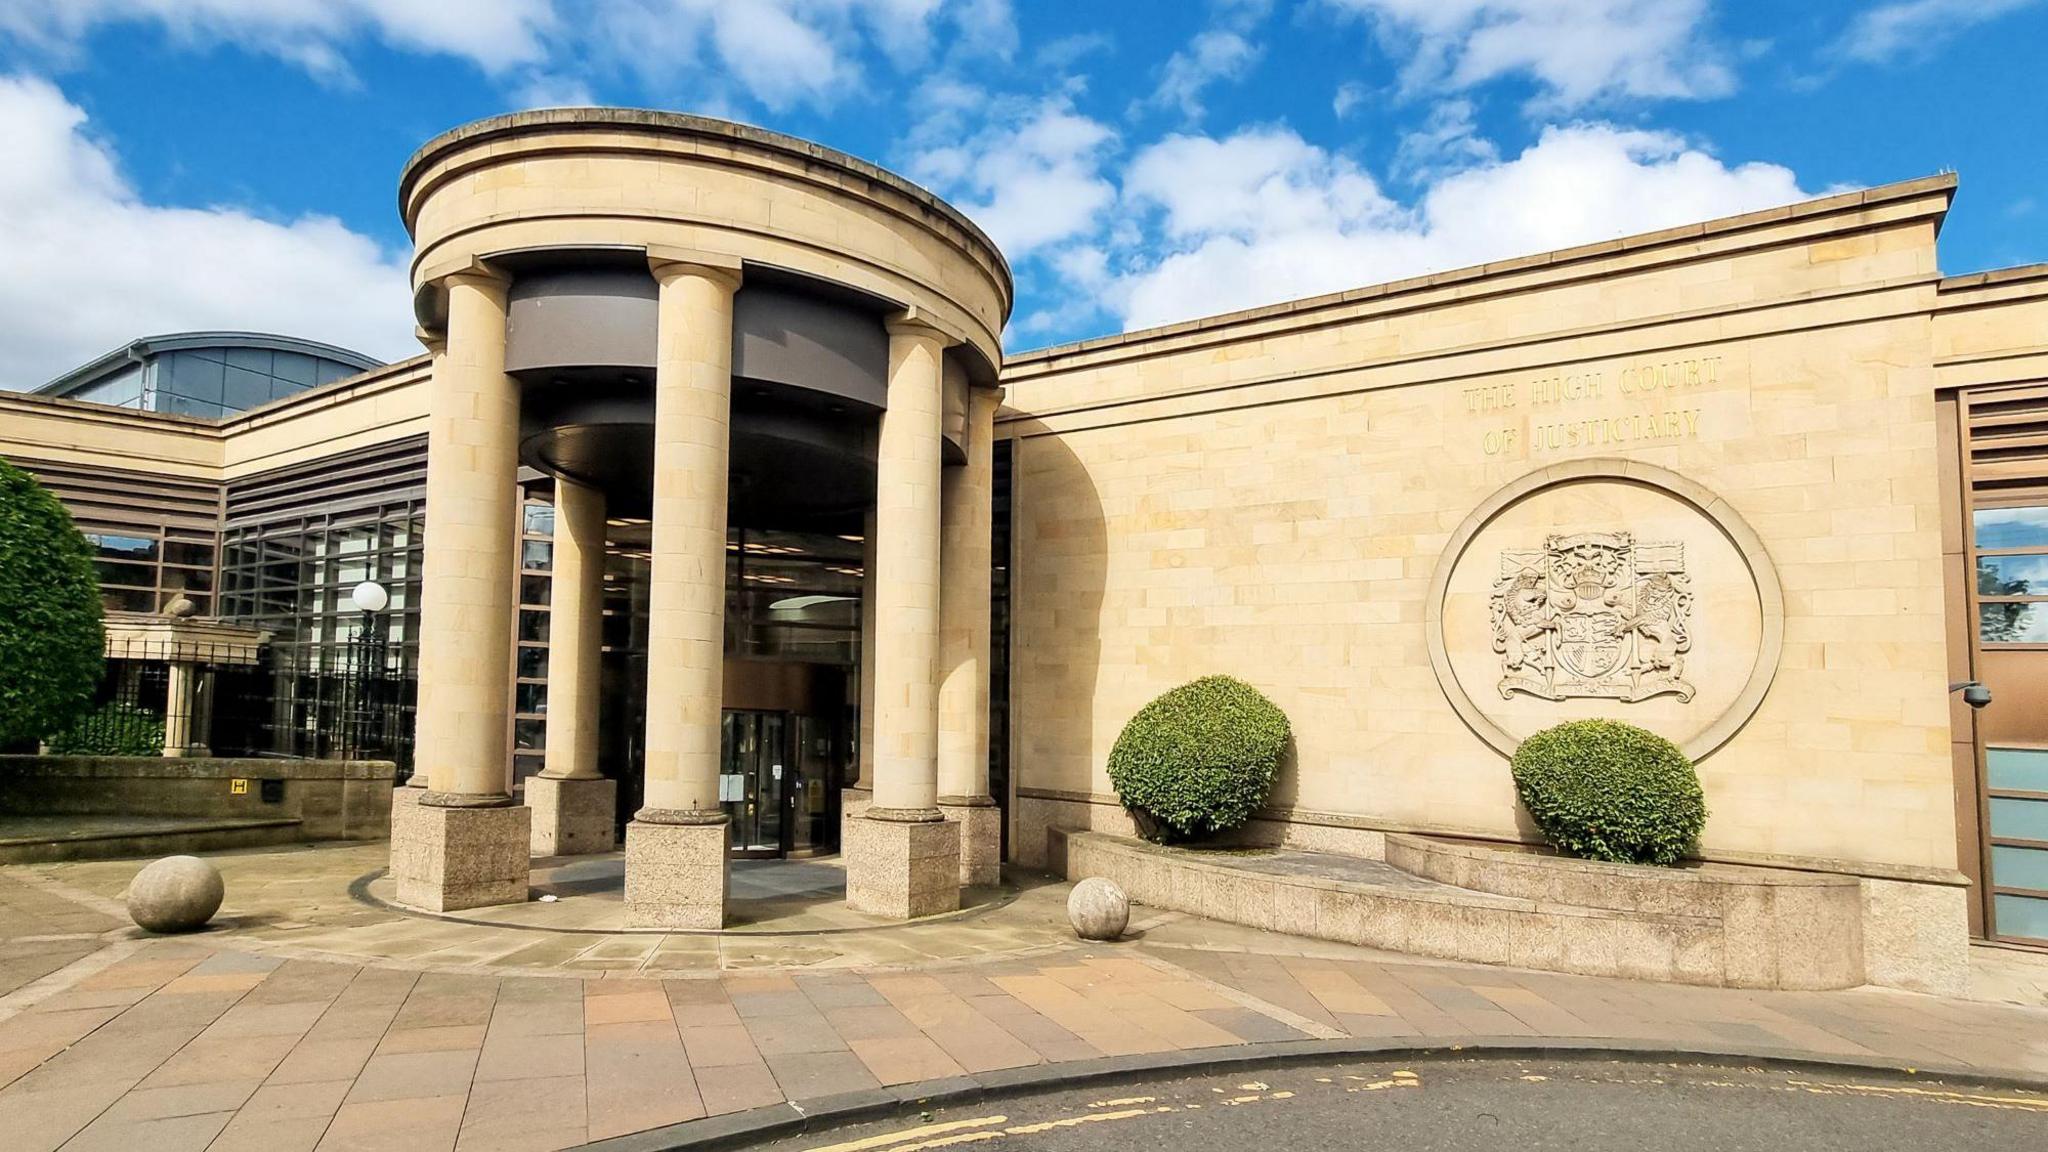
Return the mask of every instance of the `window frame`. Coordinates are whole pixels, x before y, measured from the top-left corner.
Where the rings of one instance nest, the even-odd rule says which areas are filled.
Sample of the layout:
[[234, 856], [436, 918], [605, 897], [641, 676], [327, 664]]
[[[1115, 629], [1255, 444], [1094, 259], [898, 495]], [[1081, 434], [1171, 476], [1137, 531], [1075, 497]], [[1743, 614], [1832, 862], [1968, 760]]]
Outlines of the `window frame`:
[[2012, 556], [2038, 556], [2048, 559], [2048, 542], [2011, 547], [1980, 548], [1977, 535], [1978, 513], [1995, 510], [2039, 508], [2048, 513], [2048, 505], [2031, 499], [2001, 500], [1973, 500], [1966, 519], [1969, 550], [1967, 571], [1969, 592], [1969, 625], [1980, 648], [1995, 651], [2048, 651], [2048, 638], [2037, 640], [1992, 640], [1983, 635], [1983, 606], [2009, 604], [2040, 605], [2043, 612], [2048, 612], [2048, 593], [2017, 595], [1986, 595], [1980, 588], [1981, 560]]

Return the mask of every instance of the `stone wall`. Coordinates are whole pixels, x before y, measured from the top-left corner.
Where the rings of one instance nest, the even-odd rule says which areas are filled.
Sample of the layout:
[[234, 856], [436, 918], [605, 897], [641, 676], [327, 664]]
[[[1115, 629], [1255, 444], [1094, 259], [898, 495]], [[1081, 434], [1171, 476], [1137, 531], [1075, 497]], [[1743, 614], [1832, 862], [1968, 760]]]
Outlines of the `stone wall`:
[[[1933, 239], [1952, 186], [1938, 178], [1580, 249], [1013, 357], [1003, 377], [1011, 399], [998, 433], [1016, 440], [1013, 669], [1019, 860], [1042, 856], [1048, 827], [1116, 829], [1104, 763], [1122, 724], [1156, 694], [1202, 674], [1229, 673], [1257, 685], [1289, 714], [1296, 740], [1271, 805], [1384, 828], [1531, 841], [1500, 747], [1459, 713], [1444, 677], [1459, 676], [1475, 708], [1511, 738], [1571, 716], [1604, 715], [1644, 724], [1702, 749], [1699, 767], [1711, 811], [1701, 849], [1710, 859], [1954, 883], [1957, 855], [1947, 702], [1931, 314], [1937, 280]], [[1487, 596], [1509, 560], [1542, 552], [1550, 535], [1628, 532], [1662, 550], [1632, 558], [1633, 573], [1683, 570], [1694, 594], [1685, 687], [1644, 699], [1503, 691]], [[1473, 513], [1537, 472], [1599, 460], [1616, 465], [1545, 503], [1512, 504], [1470, 535], [1472, 569], [1434, 580]], [[1638, 462], [1675, 481], [1659, 487], [1625, 475]], [[1755, 552], [1730, 541], [1731, 523], [1752, 532]]]
[[[1391, 869], [1362, 867], [1342, 875], [1314, 867], [1266, 868], [1242, 854], [1169, 848], [1101, 833], [1052, 833], [1066, 878], [1107, 877], [1138, 903], [1274, 931], [1441, 958], [1573, 973], [1742, 988], [1829, 989], [1875, 983], [1955, 994], [1952, 969], [1935, 955], [1892, 952], [1874, 964], [1866, 955], [1865, 887], [1855, 877], [1723, 866], [1667, 869], [1562, 859], [1398, 836], [1387, 837]], [[1962, 949], [1959, 930], [1934, 934]]]
[[[0, 755], [0, 815], [125, 815], [202, 820], [286, 819], [299, 821], [300, 840], [376, 840], [389, 836], [392, 791], [397, 769], [391, 762], [230, 758], [81, 757]], [[265, 799], [264, 781], [279, 782], [272, 787], [275, 799]]]

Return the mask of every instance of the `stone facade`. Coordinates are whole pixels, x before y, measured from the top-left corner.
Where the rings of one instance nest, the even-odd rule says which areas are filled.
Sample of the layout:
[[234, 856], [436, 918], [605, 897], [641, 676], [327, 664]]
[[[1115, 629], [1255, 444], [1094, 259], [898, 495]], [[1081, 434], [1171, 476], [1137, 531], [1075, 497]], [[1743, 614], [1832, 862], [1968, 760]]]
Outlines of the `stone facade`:
[[[1736, 717], [1699, 764], [1712, 812], [1702, 847], [1709, 858], [1954, 881], [1957, 856], [1945, 681], [1933, 356], [1926, 329], [1935, 286], [1934, 235], [1953, 183], [1942, 177], [1581, 249], [1014, 357], [1005, 368], [1010, 403], [997, 430], [1016, 442], [1015, 623], [1019, 854], [1043, 853], [1041, 826], [1115, 828], [1078, 807], [1112, 800], [1103, 761], [1124, 721], [1157, 693], [1202, 673], [1226, 672], [1254, 683], [1290, 714], [1297, 746], [1272, 802], [1277, 815], [1323, 813], [1370, 827], [1530, 840], [1501, 752], [1460, 715], [1433, 660], [1427, 616], [1443, 611], [1450, 671], [1495, 722], [1515, 735], [1574, 716], [1614, 715], [1686, 740], [1713, 726], [1760, 679], [1753, 713]], [[1631, 531], [1642, 541], [1683, 541], [1692, 594], [1691, 698], [1503, 697], [1491, 604], [1503, 550], [1543, 550], [1553, 536]], [[1625, 475], [1568, 485], [1554, 502], [1507, 510], [1480, 527], [1485, 554], [1433, 604], [1432, 583], [1460, 526], [1490, 500], [1543, 469], [1596, 458], [1641, 463], [1684, 479], [1692, 495], [1677, 500]], [[1773, 602], [1710, 512], [1729, 512], [1749, 527], [1783, 594]], [[1772, 611], [1782, 611], [1782, 646], [1766, 650]]]

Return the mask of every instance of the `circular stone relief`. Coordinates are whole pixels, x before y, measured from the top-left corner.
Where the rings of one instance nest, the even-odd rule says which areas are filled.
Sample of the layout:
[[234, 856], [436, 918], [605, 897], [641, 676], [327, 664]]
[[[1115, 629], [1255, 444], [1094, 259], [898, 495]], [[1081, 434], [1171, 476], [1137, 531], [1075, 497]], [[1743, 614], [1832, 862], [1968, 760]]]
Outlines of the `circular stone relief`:
[[1523, 738], [1568, 719], [1602, 718], [1626, 721], [1662, 735], [1699, 761], [1727, 741], [1756, 711], [1775, 673], [1782, 644], [1783, 606], [1779, 581], [1760, 540], [1735, 511], [1705, 488], [1667, 469], [1617, 458], [1561, 463], [1523, 476], [1482, 503], [1455, 532], [1438, 562], [1424, 609], [1428, 646], [1438, 681], [1465, 722], [1496, 750], [1509, 757]]

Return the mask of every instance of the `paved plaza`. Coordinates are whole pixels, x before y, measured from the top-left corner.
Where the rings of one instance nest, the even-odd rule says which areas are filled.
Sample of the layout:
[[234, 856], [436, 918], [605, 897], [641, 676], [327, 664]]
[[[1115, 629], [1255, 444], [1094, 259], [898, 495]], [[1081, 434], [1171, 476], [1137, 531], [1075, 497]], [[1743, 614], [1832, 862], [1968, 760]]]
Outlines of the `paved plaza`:
[[[218, 856], [230, 893], [216, 930], [185, 938], [144, 938], [119, 917], [116, 899], [136, 861], [0, 869], [0, 1126], [10, 1150], [548, 1149], [780, 1103], [1058, 1065], [1089, 1071], [1114, 1058], [1290, 1050], [1283, 1044], [1596, 1045], [1776, 1057], [1802, 1056], [2048, 1083], [2048, 1000], [2041, 957], [1978, 948], [1980, 1000], [1948, 1000], [1894, 992], [1780, 993], [1672, 986], [1430, 962], [1138, 909], [1131, 941], [1083, 946], [1063, 930], [1064, 885], [1038, 881], [984, 894], [974, 908], [932, 922], [862, 927], [830, 899], [832, 862], [735, 871], [735, 905], [758, 919], [719, 935], [607, 932], [603, 861], [536, 872], [536, 887], [565, 894], [517, 914], [557, 917], [556, 927], [416, 917], [378, 903], [376, 846], [268, 850]], [[840, 918], [831, 931], [778, 928]]]

